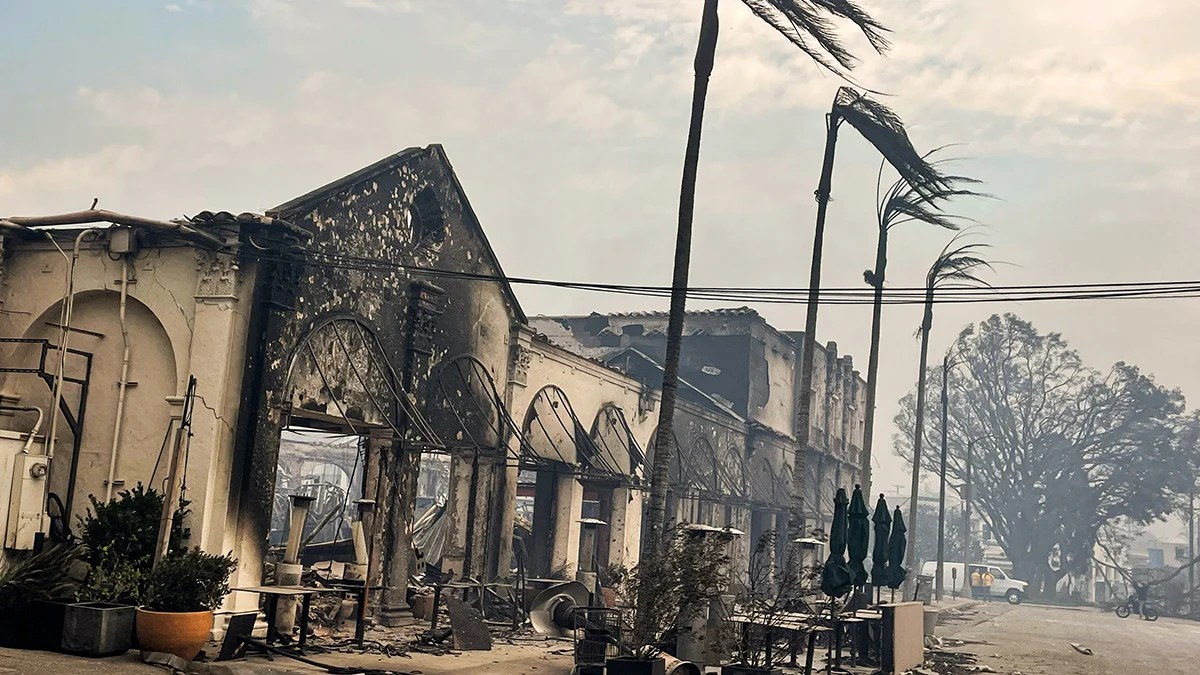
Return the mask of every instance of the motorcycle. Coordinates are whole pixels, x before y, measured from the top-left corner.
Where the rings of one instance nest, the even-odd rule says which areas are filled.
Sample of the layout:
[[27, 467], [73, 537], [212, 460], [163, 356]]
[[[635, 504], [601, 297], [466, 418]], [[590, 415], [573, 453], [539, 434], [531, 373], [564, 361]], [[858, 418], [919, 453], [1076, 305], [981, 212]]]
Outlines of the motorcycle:
[[[1135, 596], [1130, 596], [1126, 601], [1115, 608], [1116, 615], [1120, 618], [1127, 618], [1137, 609], [1138, 601]], [[1159, 617], [1158, 611], [1150, 600], [1141, 602], [1141, 617], [1148, 621], [1156, 621]]]

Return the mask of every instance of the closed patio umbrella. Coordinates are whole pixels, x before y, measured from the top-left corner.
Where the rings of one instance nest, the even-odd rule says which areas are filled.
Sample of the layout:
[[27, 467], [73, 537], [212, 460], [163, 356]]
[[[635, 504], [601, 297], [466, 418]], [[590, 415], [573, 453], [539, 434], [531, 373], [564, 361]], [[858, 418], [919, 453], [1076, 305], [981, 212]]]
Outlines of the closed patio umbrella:
[[867, 506], [860, 486], [856, 485], [853, 492], [849, 506], [848, 515], [848, 552], [849, 564], [853, 578], [853, 586], [858, 587], [864, 586], [869, 578], [864, 563], [868, 553], [870, 534], [870, 513]]
[[844, 488], [839, 488], [836, 495], [832, 527], [829, 538], [829, 553], [822, 571], [821, 584], [822, 592], [831, 597], [839, 597], [848, 593], [852, 588], [853, 576], [845, 557], [847, 542], [847, 507], [848, 499]]
[[906, 546], [906, 528], [900, 508], [896, 507], [892, 516], [892, 525], [888, 543], [888, 581], [887, 586], [894, 591], [902, 585], [906, 579], [907, 571], [903, 566]]
[[884, 495], [880, 494], [872, 519], [874, 526], [874, 540], [872, 552], [871, 584], [878, 588], [888, 584], [887, 570], [889, 537], [892, 518]]

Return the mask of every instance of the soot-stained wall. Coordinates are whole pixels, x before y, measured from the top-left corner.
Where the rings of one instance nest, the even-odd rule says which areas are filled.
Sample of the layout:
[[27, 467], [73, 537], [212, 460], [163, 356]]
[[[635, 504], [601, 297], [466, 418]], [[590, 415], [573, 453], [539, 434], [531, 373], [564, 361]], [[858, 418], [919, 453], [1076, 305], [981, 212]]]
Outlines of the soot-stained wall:
[[[502, 388], [505, 384], [510, 326], [524, 316], [507, 286], [501, 282], [418, 274], [415, 267], [502, 276], [500, 268], [440, 145], [407, 150], [281, 206], [271, 212], [313, 233], [304, 252], [264, 261], [251, 322], [251, 354], [242, 405], [248, 411], [241, 435], [244, 472], [241, 478], [239, 526], [241, 548], [253, 555], [241, 565], [255, 575], [265, 549], [280, 437], [288, 409], [298, 418], [311, 411], [326, 419], [357, 415], [367, 427], [401, 424], [394, 398], [378, 364], [370, 365], [363, 351], [353, 368], [323, 336], [310, 352], [307, 340], [335, 317], [354, 320], [377, 339], [381, 356], [402, 381], [409, 346], [406, 336], [415, 334], [411, 392], [417, 402], [424, 401], [430, 370], [444, 359], [467, 353], [478, 359]], [[436, 298], [439, 312], [410, 325], [408, 304], [414, 283], [423, 282], [434, 283], [445, 292]], [[352, 403], [349, 410], [332, 405], [334, 400]], [[462, 430], [438, 429], [450, 439]]]

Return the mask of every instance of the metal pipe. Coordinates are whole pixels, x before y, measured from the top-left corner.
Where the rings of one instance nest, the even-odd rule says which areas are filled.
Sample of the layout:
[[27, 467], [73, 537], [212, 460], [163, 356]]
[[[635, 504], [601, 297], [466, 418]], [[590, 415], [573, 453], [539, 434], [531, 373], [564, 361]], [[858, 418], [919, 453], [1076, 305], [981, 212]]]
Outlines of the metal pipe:
[[89, 209], [89, 210], [46, 216], [13, 216], [3, 219], [9, 223], [29, 227], [81, 224], [104, 222], [134, 227], [140, 227], [174, 233], [199, 243], [216, 248], [222, 248], [226, 245], [221, 239], [209, 233], [198, 230], [187, 223], [175, 221], [165, 221], [118, 213], [102, 209]]
[[0, 410], [4, 410], [18, 412], [37, 412], [37, 417], [35, 423], [29, 432], [29, 436], [21, 451], [21, 454], [28, 454], [31, 447], [44, 418], [44, 413], [41, 408], [34, 406], [0, 406]]
[[[52, 458], [57, 438], [59, 410], [62, 400], [62, 390], [65, 373], [65, 365], [68, 347], [75, 292], [74, 287], [75, 271], [83, 238], [90, 234], [97, 234], [101, 232], [101, 228], [87, 228], [75, 237], [71, 256], [68, 262], [66, 294], [64, 296], [60, 322], [61, 328], [59, 351], [59, 362], [56, 375], [51, 410], [51, 423], [46, 455]], [[73, 466], [69, 469], [73, 472], [77, 471], [77, 467]]]
[[122, 338], [123, 347], [121, 372], [118, 382], [118, 395], [108, 473], [105, 485], [105, 501], [111, 501], [115, 477], [128, 383], [128, 375], [130, 359], [130, 347], [126, 319], [126, 313], [129, 279], [129, 256], [122, 256], [122, 275], [119, 305], [119, 322]]

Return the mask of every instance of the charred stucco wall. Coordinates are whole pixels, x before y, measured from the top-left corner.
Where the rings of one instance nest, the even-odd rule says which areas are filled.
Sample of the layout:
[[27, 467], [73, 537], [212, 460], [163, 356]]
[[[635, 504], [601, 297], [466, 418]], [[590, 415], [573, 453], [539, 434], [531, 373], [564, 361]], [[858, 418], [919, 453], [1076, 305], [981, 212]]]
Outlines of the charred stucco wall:
[[[475, 355], [503, 387], [507, 366], [509, 327], [521, 310], [500, 284], [452, 279], [435, 280], [446, 293], [439, 299], [442, 313], [423, 326], [406, 326], [410, 291], [417, 280], [413, 272], [400, 266], [424, 267], [494, 275], [500, 270], [440, 147], [426, 149], [407, 151], [279, 208], [277, 214], [314, 233], [305, 253], [293, 262], [266, 262], [257, 292], [252, 335], [258, 349], [244, 393], [244, 405], [251, 410], [243, 434], [245, 464], [238, 521], [246, 582], [258, 575], [268, 529], [280, 435], [288, 407], [299, 418], [307, 409], [337, 419], [343, 411], [375, 426], [401, 423], [391, 393], [367, 377], [375, 402], [352, 369], [331, 356], [332, 344], [318, 343], [315, 361], [307, 350], [307, 340], [332, 318], [352, 318], [377, 337], [383, 356], [403, 380], [408, 333], [426, 334], [429, 350], [414, 357], [412, 397], [423, 402], [430, 370], [444, 357], [462, 354]], [[350, 403], [353, 411], [332, 405], [333, 398]], [[327, 265], [324, 255], [338, 255], [339, 266]], [[354, 259], [391, 262], [364, 267]], [[457, 430], [439, 429], [451, 439]], [[356, 363], [364, 374], [370, 363]], [[377, 408], [388, 408], [386, 417]]]

